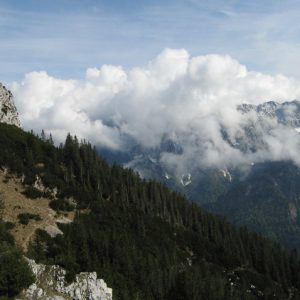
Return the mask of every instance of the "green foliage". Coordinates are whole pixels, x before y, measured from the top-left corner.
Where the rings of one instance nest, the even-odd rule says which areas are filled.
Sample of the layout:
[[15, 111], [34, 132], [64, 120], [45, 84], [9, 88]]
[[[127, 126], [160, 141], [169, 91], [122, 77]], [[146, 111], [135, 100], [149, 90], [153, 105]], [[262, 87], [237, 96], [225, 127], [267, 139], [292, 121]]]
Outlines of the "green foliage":
[[182, 186], [176, 179], [172, 178], [166, 181], [167, 186], [169, 186], [174, 190], [178, 190], [182, 192], [188, 199], [201, 205], [208, 203], [212, 203], [216, 201], [219, 197], [227, 192], [231, 187], [234, 183], [234, 180], [232, 181], [220, 174], [220, 170], [212, 169], [212, 170], [208, 169], [204, 171], [193, 172], [193, 184], [186, 186]]
[[22, 213], [18, 215], [19, 222], [24, 225], [27, 225], [31, 219], [32, 220], [38, 221], [42, 220], [40, 216], [36, 214], [26, 213]]
[[0, 218], [2, 218], [4, 207], [5, 209], [4, 198], [3, 194], [1, 191], [0, 193]]
[[233, 223], [240, 226], [243, 225], [257, 232], [269, 237], [290, 249], [296, 248], [299, 252], [300, 248], [300, 216], [299, 212], [300, 206], [300, 173], [299, 168], [290, 162], [265, 162], [254, 167], [252, 171], [245, 180], [236, 184], [226, 194], [219, 198], [217, 202], [204, 206], [210, 211], [227, 216]]
[[33, 199], [39, 198], [44, 196], [44, 193], [37, 189], [31, 186], [28, 186], [23, 193], [26, 197]]
[[27, 263], [24, 259], [20, 251], [14, 247], [7, 245], [0, 245], [0, 266], [1, 264], [0, 273], [0, 295], [13, 296], [17, 294], [24, 288], [28, 287], [34, 280]]
[[15, 227], [15, 223], [11, 222], [5, 222], [5, 227], [6, 225], [7, 230], [10, 230], [14, 228]]
[[0, 243], [5, 243], [7, 244], [14, 245], [14, 240], [12, 236], [8, 231], [8, 227], [6, 223], [4, 223], [0, 218]]
[[23, 257], [21, 252], [14, 244], [14, 240], [12, 236], [8, 233], [5, 222], [4, 224], [0, 219], [0, 296], [4, 300], [6, 296], [8, 297], [12, 297], [16, 295], [24, 288], [28, 287], [35, 280], [29, 268], [27, 263]]
[[52, 209], [56, 211], [73, 211], [75, 208], [74, 204], [73, 204], [69, 202], [65, 199], [58, 199], [50, 202], [50, 204], [49, 204]]

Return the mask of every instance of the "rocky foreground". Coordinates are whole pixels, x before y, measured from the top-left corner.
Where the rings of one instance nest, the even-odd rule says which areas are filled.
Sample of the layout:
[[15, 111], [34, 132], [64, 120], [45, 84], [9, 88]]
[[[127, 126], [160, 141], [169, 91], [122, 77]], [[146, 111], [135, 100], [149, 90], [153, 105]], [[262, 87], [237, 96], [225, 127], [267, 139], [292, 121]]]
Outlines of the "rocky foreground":
[[28, 259], [28, 263], [33, 272], [36, 277], [36, 281], [16, 299], [21, 300], [32, 300], [36, 299], [47, 300], [65, 300], [69, 299], [80, 300], [112, 300], [112, 289], [107, 287], [106, 283], [101, 279], [97, 279], [97, 272], [87, 272], [76, 275], [75, 281], [71, 283], [67, 283], [65, 279], [66, 271], [62, 268], [56, 265], [48, 266], [42, 264], [38, 264], [33, 260]]

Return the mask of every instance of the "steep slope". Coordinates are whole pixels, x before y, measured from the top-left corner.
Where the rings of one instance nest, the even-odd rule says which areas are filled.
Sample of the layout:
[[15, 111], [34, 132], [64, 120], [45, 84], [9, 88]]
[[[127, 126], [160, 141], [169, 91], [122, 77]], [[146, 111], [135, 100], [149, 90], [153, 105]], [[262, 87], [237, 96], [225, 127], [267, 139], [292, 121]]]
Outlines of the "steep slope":
[[8, 233], [8, 229], [11, 228], [11, 223], [4, 223], [0, 216], [0, 299], [36, 300], [72, 300], [70, 299], [83, 300], [87, 299], [96, 300], [112, 300], [112, 289], [107, 287], [106, 283], [101, 279], [97, 279], [97, 272], [76, 274], [76, 280], [71, 283], [66, 281], [66, 271], [62, 268], [58, 266], [37, 264], [32, 260], [25, 258], [17, 245], [15, 245], [13, 237]]
[[[50, 232], [60, 232], [56, 224], [56, 223], [72, 221], [74, 217], [74, 213], [67, 213], [66, 216], [57, 214], [54, 210], [49, 207], [50, 199], [43, 197], [39, 197], [35, 199], [32, 199], [24, 195], [25, 187], [22, 183], [20, 178], [6, 172], [0, 170], [0, 196], [3, 201], [4, 208], [2, 212], [3, 221], [12, 223], [13, 227], [10, 232], [14, 236], [16, 243], [22, 247], [26, 251], [29, 243], [34, 236], [36, 229], [45, 229]], [[29, 214], [38, 216], [38, 220], [33, 219], [28, 220], [28, 224], [21, 223], [19, 218], [19, 216]]]
[[262, 299], [271, 296], [276, 299], [296, 299], [299, 295], [299, 275], [300, 265], [296, 254], [290, 255], [272, 242], [243, 230], [236, 229], [225, 221], [201, 210], [197, 205], [189, 203], [186, 199], [154, 181], [147, 182], [141, 179], [132, 170], [128, 170], [116, 165], [110, 167], [98, 156], [92, 146], [86, 143], [79, 143], [77, 139], [68, 136], [64, 145], [57, 149], [51, 144], [51, 140], [42, 140], [13, 126], [0, 124], [0, 164], [24, 179], [25, 184], [32, 184], [38, 175], [46, 187], [58, 190], [57, 199], [50, 202], [57, 209], [69, 209], [65, 202], [72, 197], [79, 208], [86, 208], [86, 213], [77, 213], [73, 223], [58, 225], [64, 234], [52, 238], [45, 231], [38, 230], [36, 239], [29, 247], [28, 255], [43, 263], [57, 264], [67, 269], [67, 280], [73, 280], [79, 272], [98, 272], [113, 289], [115, 299]]

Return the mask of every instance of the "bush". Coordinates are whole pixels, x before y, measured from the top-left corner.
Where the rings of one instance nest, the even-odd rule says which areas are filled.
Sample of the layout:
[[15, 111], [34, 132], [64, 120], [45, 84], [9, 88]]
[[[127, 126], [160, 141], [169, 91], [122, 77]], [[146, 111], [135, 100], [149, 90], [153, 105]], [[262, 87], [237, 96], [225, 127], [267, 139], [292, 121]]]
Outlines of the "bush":
[[[14, 245], [14, 239], [12, 235], [8, 232], [9, 226], [0, 219], [0, 244], [5, 242], [7, 244]], [[1, 264], [0, 267], [1, 269]]]
[[28, 186], [24, 192], [21, 192], [27, 197], [33, 199], [39, 198], [44, 196], [44, 193], [37, 189], [31, 186], [29, 186], [29, 188]]
[[11, 222], [7, 221], [9, 222], [5, 222], [5, 227], [6, 225], [7, 230], [10, 230], [14, 228], [15, 227], [15, 223]]
[[34, 220], [38, 221], [42, 220], [40, 216], [36, 214], [26, 213], [22, 213], [18, 215], [19, 222], [24, 225], [27, 225], [31, 219]]
[[57, 199], [59, 200], [54, 200], [50, 202], [49, 206], [56, 211], [73, 211], [75, 207], [74, 208], [74, 204], [69, 203], [67, 200], [63, 199]]
[[34, 277], [27, 263], [23, 257], [21, 252], [15, 247], [11, 245], [5, 244], [0, 244], [0, 297], [8, 296], [9, 297], [13, 297], [19, 293], [22, 289], [26, 288], [34, 282]]

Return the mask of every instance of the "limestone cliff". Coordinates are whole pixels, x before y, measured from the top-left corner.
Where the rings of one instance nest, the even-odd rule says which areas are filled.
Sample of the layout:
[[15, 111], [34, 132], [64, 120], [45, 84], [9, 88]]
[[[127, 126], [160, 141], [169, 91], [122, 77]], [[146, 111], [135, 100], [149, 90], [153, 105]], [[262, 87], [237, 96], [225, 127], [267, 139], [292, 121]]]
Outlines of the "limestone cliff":
[[3, 86], [0, 82], [0, 123], [5, 123], [13, 125], [20, 127], [20, 122], [17, 110], [15, 106], [12, 93]]
[[36, 277], [36, 281], [16, 299], [23, 300], [32, 300], [36, 299], [47, 300], [53, 299], [60, 300], [74, 299], [75, 300], [112, 300], [112, 289], [107, 287], [106, 283], [101, 279], [97, 279], [97, 272], [86, 272], [76, 275], [75, 281], [71, 283], [67, 283], [65, 279], [66, 271], [62, 268], [56, 265], [48, 266], [42, 264], [38, 264], [33, 260], [28, 259], [29, 266]]

